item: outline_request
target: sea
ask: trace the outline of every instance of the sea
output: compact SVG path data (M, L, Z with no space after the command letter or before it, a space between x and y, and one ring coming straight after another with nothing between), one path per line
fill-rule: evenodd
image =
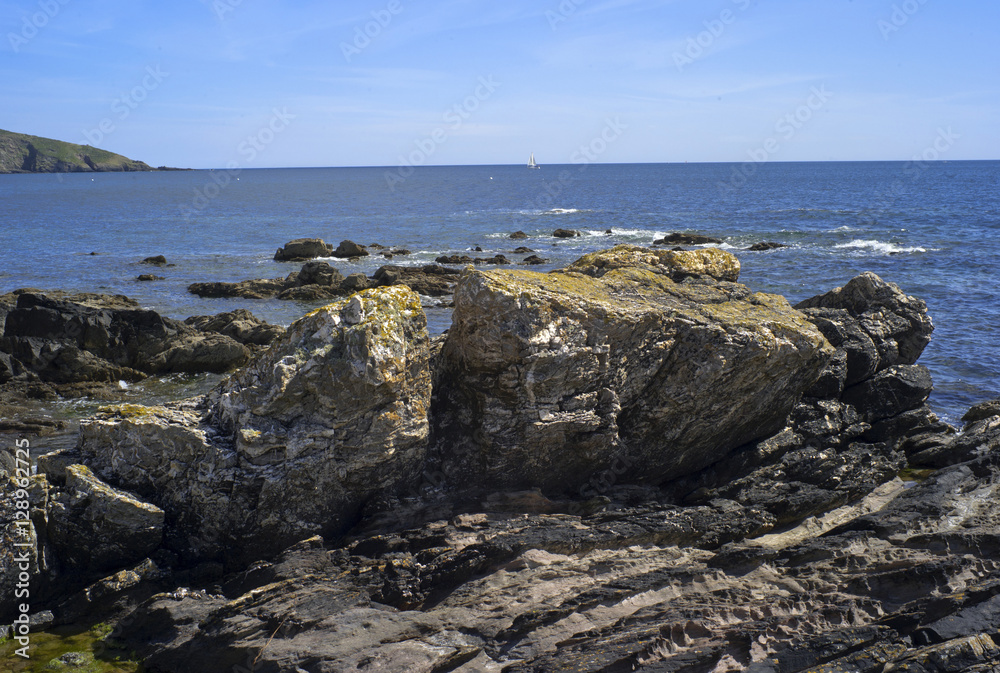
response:
M511 251L524 245L549 262L529 269L543 271L563 266L586 253L622 243L646 245L670 232L699 233L719 238L742 262L741 282L754 290L783 294L793 303L836 287L869 270L925 301L935 324L934 338L919 361L931 370L935 385L930 404L942 419L957 424L968 406L1000 395L1000 162L717 163L543 165L539 171L520 166L373 167L0 175L0 293L24 287L124 294L175 319L245 308L266 321L287 325L318 304L269 300L202 299L187 292L190 283L284 277L301 265L273 261L275 250L291 239L314 236L335 244L345 240L410 250L412 254L387 260L377 254L357 261L327 260L344 273L372 273L382 264L423 265L446 253L488 257L500 252L516 263L525 256ZM214 384L214 377L174 376L135 385L135 401L154 402L199 392ZM425 305L430 330L437 334L449 328L450 309L429 300ZM92 401L67 400L51 404L44 412L71 417L92 412ZM764 252L748 251L753 243L774 241L789 246ZM164 255L171 266L160 269L139 263L153 255ZM551 234L557 228L580 230L579 238L557 239ZM143 272L165 277L162 281L138 282ZM509 233L520 230L529 238L511 241Z

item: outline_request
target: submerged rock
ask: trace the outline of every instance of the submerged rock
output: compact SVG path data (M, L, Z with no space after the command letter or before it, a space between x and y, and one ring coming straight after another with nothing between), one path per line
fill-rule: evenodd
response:
M652 251L639 267L622 261L642 254L637 249L622 247L585 257L564 271L551 273L466 271L456 291L453 323L437 365L434 420L441 467L455 488L536 486L547 490L568 491L584 487L592 475L613 470L617 478L656 484L704 468L738 446L777 432L801 393L812 385L834 351L820 333L781 297L753 293L739 285L717 281L677 283L647 259L660 260ZM715 266L739 269L734 258Z

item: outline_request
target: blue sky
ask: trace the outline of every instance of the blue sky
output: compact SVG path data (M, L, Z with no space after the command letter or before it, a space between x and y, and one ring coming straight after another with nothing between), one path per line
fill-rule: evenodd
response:
M168 3L115 0L0 0L0 128L102 147L152 164L207 168L236 163L242 167L524 163L531 151L542 164L569 163L584 150L601 162L747 161L753 155L775 161L910 159L919 155L949 159L1000 159L1000 2L981 0L655 0L424 1L402 0L343 1L184 0Z

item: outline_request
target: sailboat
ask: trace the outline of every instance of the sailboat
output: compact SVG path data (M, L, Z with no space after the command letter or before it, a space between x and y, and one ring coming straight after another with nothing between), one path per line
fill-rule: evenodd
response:
M530 169L540 169L540 166L536 164L534 155L535 154L531 153L527 167Z

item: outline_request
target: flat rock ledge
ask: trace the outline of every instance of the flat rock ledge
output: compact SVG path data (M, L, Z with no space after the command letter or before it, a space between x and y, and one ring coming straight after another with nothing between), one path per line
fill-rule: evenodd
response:
M870 273L797 306L739 285L736 257L715 249L675 252L618 246L549 274L466 269L457 280L453 328L430 341L417 294L401 286L370 288L309 314L207 396L162 407L112 406L83 424L77 449L45 456L24 492L7 476L0 485L0 538L12 544L15 496L29 501L33 601L55 625L105 619L117 626L109 643L140 655L147 670L380 671L540 673L554 671L998 672L1000 643L1000 402L985 402L971 410L961 431L939 421L925 405L932 381L918 359L934 328L922 302ZM0 590L11 593L17 568L1 556ZM14 458L0 450L0 470L13 475Z

